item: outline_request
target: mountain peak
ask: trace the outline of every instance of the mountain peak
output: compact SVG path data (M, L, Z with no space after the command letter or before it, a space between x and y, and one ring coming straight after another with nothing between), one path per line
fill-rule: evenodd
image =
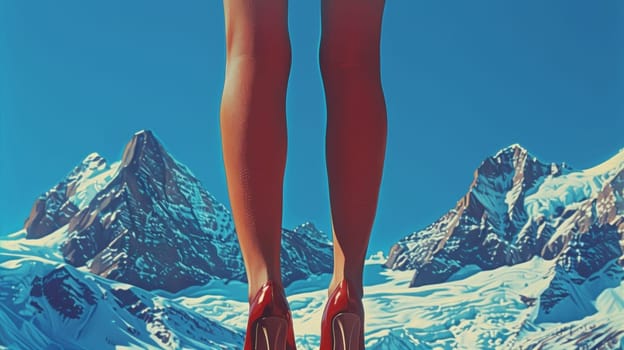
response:
M164 150L160 142L153 133L151 130L140 130L134 134L132 138L125 147L121 162L123 168L129 165L138 157L139 157L148 149L155 153L161 154Z
M158 139L152 131L147 129L143 129L138 131L134 133L132 139L136 139L143 140L147 142L154 142L159 143Z
M137 140L141 142L150 143L154 142L160 144L153 132L150 130L142 130L135 132L131 140L131 143L133 140Z
M478 175L483 175L491 177L495 177L505 173L523 173L523 169L528 166L532 168L537 165L540 168L547 165L541 163L538 159L529 153L526 148L517 143L514 143L500 150L493 156L487 157L479 166L475 174L475 181Z
M39 238L49 234L67 223L74 214L87 205L100 188L107 183L116 169L116 166L110 166L102 156L95 152L90 154L83 160L60 182L45 193L39 196L35 202L28 217L23 225L27 233L27 238Z
M323 232L316 227L312 222L307 221L301 224L294 228L294 232L306 235L309 238L313 238L321 242L327 242L331 243L328 236Z
M143 129L138 131L133 135L137 136L143 134L145 134L153 136L153 134L151 130L147 129Z
M69 174L67 177L67 180L73 180L74 178L82 176L86 172L92 172L102 170L106 168L107 164L105 158L96 152L93 152L85 157Z
M95 161L99 161L102 159L104 159L104 157L99 154L100 153L94 152L90 154L81 162L84 163L89 163Z
M494 158L498 158L506 154L527 153L528 155L528 150L524 147L522 146L518 143L514 143L498 151L493 157Z

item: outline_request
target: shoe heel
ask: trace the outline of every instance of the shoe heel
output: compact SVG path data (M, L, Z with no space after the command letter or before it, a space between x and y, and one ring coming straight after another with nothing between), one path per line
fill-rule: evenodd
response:
M255 342L253 350L281 350L285 349L286 343L286 335L288 323L286 319L279 317L264 317L257 320L255 327Z
M333 350L359 350L360 342L360 331L362 326L360 317L354 313L338 313L333 319L332 325L333 339Z

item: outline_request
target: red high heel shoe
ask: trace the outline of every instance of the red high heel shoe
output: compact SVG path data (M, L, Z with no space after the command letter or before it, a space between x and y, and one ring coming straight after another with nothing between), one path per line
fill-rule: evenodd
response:
M296 350L291 314L286 297L283 292L283 288L276 288L275 283L269 280L259 289L250 305L249 316L246 335L245 339L244 350Z
M322 318L320 346L320 350L364 350L364 309L361 299L357 298L347 280L343 279L336 289L331 294L325 307Z

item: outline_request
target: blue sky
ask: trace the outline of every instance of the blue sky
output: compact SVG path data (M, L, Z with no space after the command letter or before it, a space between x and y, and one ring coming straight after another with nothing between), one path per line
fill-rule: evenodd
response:
M398 239L429 224L452 207L466 191L481 160L505 146L518 142L544 162L564 161L579 169L601 163L624 146L624 3L618 1L590 2L573 0L533 1L443 1L391 0L386 3L382 36L382 78L388 110L388 149L378 211L369 252L386 251ZM223 10L222 1L96 1L65 0L31 3L18 0L0 1L0 232L14 232L22 226L36 197L50 188L91 152L98 152L112 162L120 158L123 147L136 130L152 129L178 161L185 163L215 196L229 206L221 150L219 110L225 63ZM308 220L330 233L329 203L324 156L325 103L317 57L320 34L320 1L290 0L289 21L293 58L287 101L289 144L284 191L284 227L289 228Z

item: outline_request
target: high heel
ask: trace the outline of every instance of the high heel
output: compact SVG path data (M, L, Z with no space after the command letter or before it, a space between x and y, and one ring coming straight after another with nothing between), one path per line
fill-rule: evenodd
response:
M296 350L291 314L286 297L283 292L283 288L277 288L274 282L269 280L260 288L253 299L250 304L249 317L245 339L244 350Z
M336 289L331 294L325 307L322 318L321 327L321 331L320 350L364 350L364 309L361 299L357 298L353 292L353 289L347 280L343 279Z

